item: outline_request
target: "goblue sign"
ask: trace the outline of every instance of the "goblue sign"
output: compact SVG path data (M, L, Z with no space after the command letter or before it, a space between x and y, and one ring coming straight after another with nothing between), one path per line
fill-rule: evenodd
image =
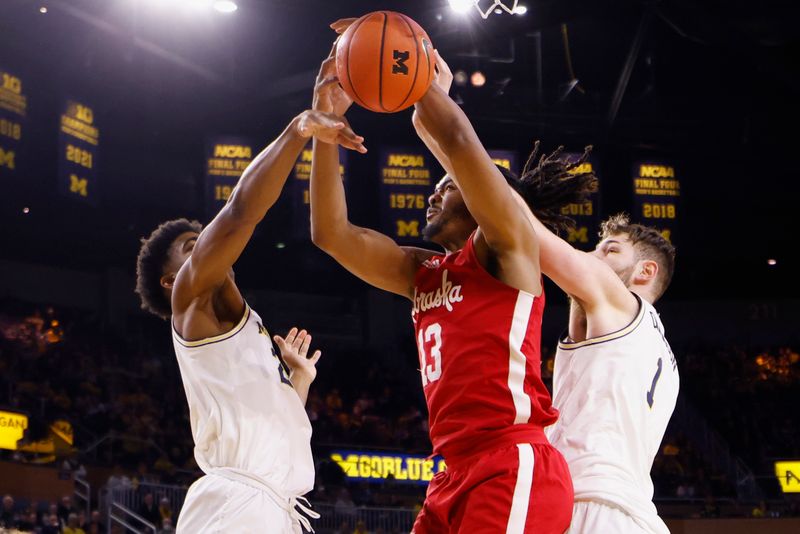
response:
M438 458L432 459L422 456L382 454L354 451L332 451L330 458L339 465L350 480L381 481L390 477L399 482L408 484L427 485L436 473L445 469L444 459Z
M782 492L785 493L800 493L800 461L783 461L779 462L775 462L775 473L781 486Z
M24 433L28 426L28 416L19 413L4 411L0 411L0 449L17 450L17 442L23 438Z

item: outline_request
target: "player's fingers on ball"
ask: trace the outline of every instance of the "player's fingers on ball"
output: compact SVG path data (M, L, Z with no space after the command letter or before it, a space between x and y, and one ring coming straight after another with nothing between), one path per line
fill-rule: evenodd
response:
M351 24L357 20L356 18L342 18L332 23L330 26L333 30L340 34L344 32Z
M331 72L335 72L336 66L336 59L334 55L333 57L329 57L322 62L320 70L320 74L326 74Z
M316 89L318 93L327 93L331 91L336 88L339 84L339 80L337 76L332 76L321 79L318 83Z

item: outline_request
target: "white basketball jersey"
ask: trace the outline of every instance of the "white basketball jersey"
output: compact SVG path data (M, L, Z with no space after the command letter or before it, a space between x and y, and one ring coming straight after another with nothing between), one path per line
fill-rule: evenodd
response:
M173 328L173 340L188 403L197 464L205 473L216 468L234 468L259 477L278 490L290 495L301 495L313 489L314 467L310 444L311 426L303 405L292 386L282 362L274 351L270 336L257 314L247 306L244 315L236 327L226 334L198 341L184 341Z
M556 353L553 386L553 404L560 412L559 420L546 431L551 442L565 457L572 476L576 500L597 500L621 507L650 532L668 532L652 501L653 489L650 471L676 403L679 389L679 378L676 361L664 334L664 328L654 307L637 296L641 308L635 319L624 329L608 335L579 342L562 339Z

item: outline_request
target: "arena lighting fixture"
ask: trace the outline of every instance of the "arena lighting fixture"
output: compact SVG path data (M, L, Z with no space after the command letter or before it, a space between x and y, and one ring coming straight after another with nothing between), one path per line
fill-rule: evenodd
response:
M275 247L278 249L282 249L286 248L286 244L282 242L279 242L275 244Z
M43 14L46 14L48 11L47 7L43 6L41 8L40 6L39 12Z
M484 74L480 71L474 71L470 79L471 82L474 87L482 87L486 82L486 78Z
M468 79L467 73L463 70L456 70L454 73L454 83L458 86L466 86Z
M218 0L214 2L213 7L215 10L221 13L231 13L235 12L238 8L237 4L231 0Z
M774 266L777 264L777 260L773 258L769 258L766 263L770 266Z
M522 5L518 5L514 10L514 14L519 15L523 15L527 13L528 9L526 6Z
M451 9L457 13L461 13L462 14L468 12L472 8L474 4L473 0L448 0L450 5Z
M24 207L22 211L24 215L25 214L28 214L30 212L30 208L26 206L27 207Z

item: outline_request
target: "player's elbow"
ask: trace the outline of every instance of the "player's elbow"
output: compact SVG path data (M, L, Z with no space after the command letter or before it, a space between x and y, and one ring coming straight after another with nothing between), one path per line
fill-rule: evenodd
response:
M312 216L311 229L311 239L313 244L322 250L330 254L336 250L337 244L340 241L335 228L331 225L325 224L321 221L315 221Z

